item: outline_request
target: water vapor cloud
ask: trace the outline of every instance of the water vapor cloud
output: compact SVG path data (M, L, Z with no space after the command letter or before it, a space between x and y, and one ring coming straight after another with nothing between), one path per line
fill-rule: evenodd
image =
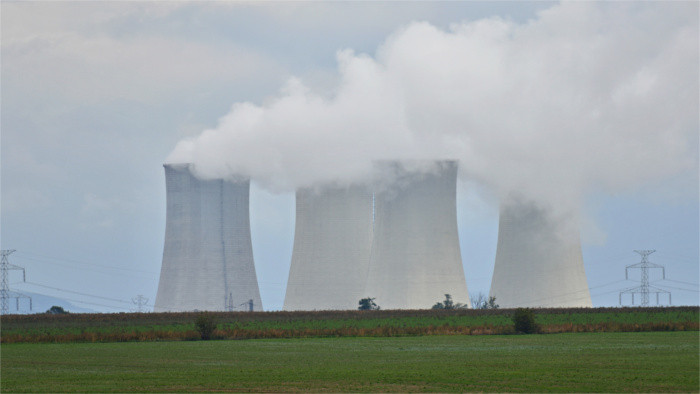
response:
M445 30L424 22L414 22L392 33L372 56L344 48L337 53L338 82L333 91L317 91L295 77L262 104L236 102L215 128L203 131L200 136L179 142L167 162L192 162L199 177L226 178L248 175L269 190L284 191L326 183L360 182L371 174L373 161L403 159L459 159L462 178L482 182L503 197L515 191L526 198L541 201L560 200L575 203L589 191L620 192L697 166L698 100L698 3L629 3L566 2L540 12L536 18L524 24L497 18L458 23Z

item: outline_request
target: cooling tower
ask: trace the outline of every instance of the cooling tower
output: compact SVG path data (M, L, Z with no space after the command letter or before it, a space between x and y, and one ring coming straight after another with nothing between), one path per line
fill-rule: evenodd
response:
M343 310L356 309L363 293L369 261L372 236L372 194L366 187L354 186L346 188L329 187L321 190L301 189L296 192L296 218L294 244L291 264L284 305L284 310Z
M204 310L216 311L249 309L249 300L253 300L253 309L262 311L262 306L255 272L250 232L249 211L249 181L233 182L221 180L201 180L192 175L189 164L165 164L167 204L165 240L160 279L155 305L155 311L181 311Z
M403 165L396 162L379 164L383 171L393 173L393 183L375 192L375 212L374 233L370 264L365 292L365 297L374 297L377 304L383 309L426 309L445 299L445 294L450 294L455 302L470 304L461 258L456 215L456 195L457 161L441 161L427 163L434 170L428 172L410 171Z
M502 308L523 307L591 307L592 303L585 274L578 229L570 218L557 219L548 211L529 203L516 202L501 205L496 259L490 294Z

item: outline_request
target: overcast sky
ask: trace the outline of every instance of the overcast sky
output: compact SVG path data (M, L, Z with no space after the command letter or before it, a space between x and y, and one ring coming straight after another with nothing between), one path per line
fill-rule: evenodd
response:
M27 269L27 284L13 274L10 281L13 289L57 296L98 311L129 311L132 298L140 294L154 301L159 278L165 223L164 161L195 160L204 176L227 176L230 169L252 176L251 215L254 256L265 310L282 308L294 233L294 188L319 182L350 180L362 175L364 163L376 158L457 157L462 165L458 187L458 222L466 279L470 293L488 293L496 250L499 199L516 191L532 199L580 213L585 266L594 306L617 306L619 290L636 285L625 278L625 266L639 262L635 249L657 249L649 260L666 266L667 281L652 273L655 284L673 292L673 304L698 304L699 259L698 162L698 2L581 2L560 4L547 2L313 2L257 3L195 2L1 2L1 244L2 249L17 249L9 260Z

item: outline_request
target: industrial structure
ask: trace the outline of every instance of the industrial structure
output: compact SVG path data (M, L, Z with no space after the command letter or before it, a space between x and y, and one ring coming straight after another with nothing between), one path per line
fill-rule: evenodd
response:
M17 251L13 249L11 250L4 250L0 251L1 256L0 261L0 311L0 315L6 315L10 312L9 303L9 299L15 299L16 303L16 310L19 311L20 305L19 306L20 299L27 299L29 303L29 310L32 311L32 298L24 294L15 291L11 291L9 287L9 271L14 270L21 270L23 275L22 281L26 283L26 272L24 268L10 263L9 262L8 256Z
M191 164L165 164L166 194L167 206L164 250L159 284L155 304L155 312L206 310L210 311L239 310L250 310L250 299L255 310L262 310L262 306L254 264L250 230L249 209L249 180L232 181L224 180L202 180L193 175Z
M296 194L296 216L294 242L291 264L284 303L284 310L341 310L356 309L359 299L363 296L372 240L372 210L373 198L372 193L366 186L335 187L330 186L316 189L307 188L298 190Z
M341 310L356 309L361 298L371 297L383 309L427 309L450 294L454 302L471 306L460 253L456 208L457 161L389 161L375 163L376 181L348 186L328 185L297 190L294 244L284 304L284 310ZM210 310L215 311L262 310L252 251L249 214L249 180L203 180L193 175L191 164L165 164L167 201L166 234L160 279L154 311ZM579 233L571 218L560 216L531 202L511 200L501 205L496 259L490 294L502 308L521 307L592 307L584 269Z
M552 211L538 206L534 203L518 201L512 201L501 204L496 258L490 294L502 308L523 307L591 307L592 304L584 268L578 227L572 224L573 220L569 217L564 218L554 215Z
M462 263L458 235L456 208L456 186L458 166L457 161L435 161L431 162L383 162L378 164L380 173L388 174L391 181L382 185L374 192L374 225L372 249L364 296L375 298L378 305L384 309L427 309L446 297L449 293L456 302L470 304Z
M663 294L668 296L668 305L671 305L671 292L649 284L649 269L661 269L662 273L662 279L666 279L665 274L665 267L658 264L652 263L648 260L648 256L657 250L635 250L635 252L641 255L642 261L639 263L627 266L625 270L625 279L629 279L629 269L640 269L640 286L629 288L624 290L619 293L619 301L621 306L623 295L627 294L631 295L631 304L635 305L635 294L639 294L641 299L639 304L644 307L649 306L649 294L654 293L656 297L656 305L659 305L659 295Z

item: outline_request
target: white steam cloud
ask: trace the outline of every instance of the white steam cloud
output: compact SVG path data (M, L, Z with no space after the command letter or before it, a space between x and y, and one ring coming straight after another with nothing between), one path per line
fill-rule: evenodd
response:
M312 91L295 78L264 104L236 103L215 128L203 132L199 137L179 143L167 162L193 162L199 177L214 178L247 175L271 190L288 190L329 182L341 183L361 181L371 173L371 161L393 159L459 159L462 178L482 181L502 196L517 191L521 196L540 201L569 201L576 204L584 192L625 190L697 166L698 100L698 3L644 2L640 3L569 2L552 7L524 25L497 18L452 25L447 32L427 23L415 22L391 34L373 56L343 50L338 52L339 82L334 93Z

